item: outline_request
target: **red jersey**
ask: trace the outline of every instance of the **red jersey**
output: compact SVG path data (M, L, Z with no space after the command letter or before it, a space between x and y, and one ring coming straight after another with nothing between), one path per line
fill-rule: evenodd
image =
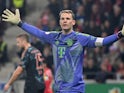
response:
M45 68L44 71L44 79L46 88L45 89L44 93L53 93L52 88L52 82L53 78L51 69L47 68Z

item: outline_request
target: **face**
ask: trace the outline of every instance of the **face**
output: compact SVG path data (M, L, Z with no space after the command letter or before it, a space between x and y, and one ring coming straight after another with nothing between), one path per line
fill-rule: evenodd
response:
M22 48L24 47L24 41L20 38L16 38L16 43L17 47Z
M72 17L71 13L62 13L60 17L60 25L63 31L68 32L70 32L73 28L74 24L75 26L75 21Z

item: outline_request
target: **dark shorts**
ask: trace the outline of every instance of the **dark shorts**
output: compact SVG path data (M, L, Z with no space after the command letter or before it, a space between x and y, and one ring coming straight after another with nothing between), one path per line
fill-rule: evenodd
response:
M41 89L37 89L36 87L25 87L24 89L24 93L44 93L45 88Z
M37 82L34 80L30 81L32 80L26 80L24 88L24 93L44 93L45 87L45 86L44 82L41 83Z
M39 90L35 89L31 90L33 89L24 89L24 93L44 93L44 89Z

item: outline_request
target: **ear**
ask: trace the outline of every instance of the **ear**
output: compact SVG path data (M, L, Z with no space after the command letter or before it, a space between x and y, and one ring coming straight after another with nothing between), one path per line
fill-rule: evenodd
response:
M76 23L76 21L74 19L72 23L74 26Z

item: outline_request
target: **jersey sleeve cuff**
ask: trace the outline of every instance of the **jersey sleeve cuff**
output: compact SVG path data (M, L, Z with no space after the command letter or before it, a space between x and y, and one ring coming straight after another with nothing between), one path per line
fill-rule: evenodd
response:
M117 38L119 39L123 37L124 37L124 34L123 36L121 31L120 30L117 34Z
M23 23L24 22L20 21L17 26L21 27Z

